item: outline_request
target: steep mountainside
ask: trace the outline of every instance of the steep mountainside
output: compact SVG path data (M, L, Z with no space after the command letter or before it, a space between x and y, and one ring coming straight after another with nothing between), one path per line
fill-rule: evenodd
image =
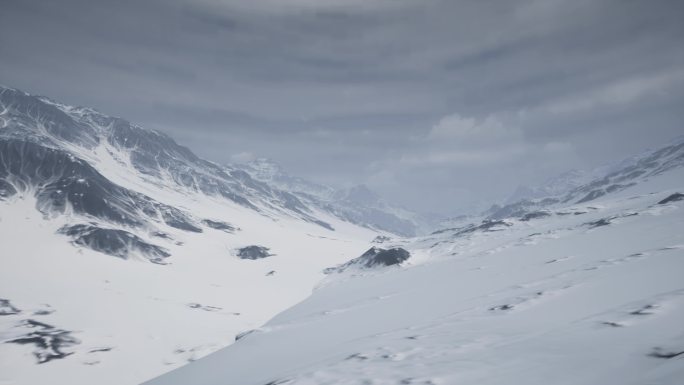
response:
M681 322L684 316L684 168L675 166L681 163L681 145L674 145L658 151L589 185L573 190L566 200L547 205L546 210L481 221L436 232L429 236L403 240L377 239L381 246L372 248L356 260L327 270L331 274L311 297L286 311L227 348L152 381L148 385L286 384L291 385L335 384L421 384L428 385L471 384L573 384L676 385L684 378L684 336ZM393 258L374 259L384 252L393 250ZM604 191L589 201L584 198L593 191Z
M536 189L532 197L520 200L500 206L495 205L484 214L491 219L498 219L514 216L521 216L534 211L575 203L587 203L608 194L618 192L643 182L674 169L684 166L684 137L679 137L663 147L645 152L612 165L600 168L591 172L570 172L550 180L548 185Z
M280 311L305 298L330 264L342 263L354 257L377 233L306 204L292 193L255 179L242 169L220 166L201 159L166 136L86 108L69 106L9 88L0 88L0 231L2 242L0 278L0 384L31 384L51 382L74 384L136 384L232 343L236 334L259 326Z

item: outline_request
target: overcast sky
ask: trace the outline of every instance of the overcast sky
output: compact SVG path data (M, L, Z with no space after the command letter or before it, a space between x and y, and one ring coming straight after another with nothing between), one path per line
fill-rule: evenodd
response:
M117 0L2 0L0 6L0 83L72 104L85 105L167 133L200 155L216 162L244 161L256 156L273 158L291 172L318 181L342 185L365 183L392 201L420 211L457 212L505 197L520 184L532 183L568 169L593 167L659 145L684 132L684 1L678 0L392 0Z

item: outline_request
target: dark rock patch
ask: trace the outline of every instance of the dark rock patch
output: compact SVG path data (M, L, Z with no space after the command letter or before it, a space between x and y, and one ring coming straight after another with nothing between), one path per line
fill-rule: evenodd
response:
M269 248L262 246L255 245L251 245L241 248L239 248L237 252L237 256L242 259L254 260L266 258L274 255L269 252L270 250Z
M48 309L43 309L37 310L33 312L33 315L39 315L37 316L48 315L54 313L55 311L54 309L46 308Z
M214 312L222 310L222 308L213 306L204 305L197 303L191 303L187 304L188 307L194 309L198 309L206 311Z
M172 208L169 206L163 206L160 211L162 219L168 226L176 228L181 230L198 233L204 232L201 228L192 223L188 216L183 213L179 210Z
M654 314L653 310L658 308L657 307L659 306L650 304L646 305L639 309L633 311L628 314L641 316L646 315L652 315Z
M529 221L533 219L537 219L547 217L551 215L549 212L543 211L534 211L536 212L531 212L526 214L519 219L522 221Z
M279 379L281 380L277 380L271 381L263 385L284 385L292 382L291 380L287 379Z
M508 304L503 304L505 305L500 305L489 308L490 311L505 311L512 310L514 307L514 305Z
M172 237L168 234L160 231L156 231L152 233L151 236L158 238L170 240L172 240Z
M130 227L142 227L147 220L162 221L172 227L188 231L201 232L188 215L176 208L160 203L145 195L122 187L110 181L88 163L65 150L53 148L25 140L0 138L0 180L4 180L0 185L5 195L18 191L35 191L37 209L46 216L62 215L69 209L79 214Z
M478 225L472 224L463 227L443 229L434 232L430 235L435 235L444 233L449 232L453 232L455 237L471 234L477 232L488 232L501 231L505 227L509 227L513 225L503 220L496 220L486 219ZM519 215L524 215L524 213L520 213Z
M0 179L0 200L4 200L16 194L17 192L13 185L8 182L4 180Z
M370 242L372 243L379 244L387 242L391 240L391 237L386 236L382 235L378 235Z
M352 266L363 268L372 268L398 265L410 258L410 254L407 250L398 247L389 249L384 249L377 247L372 247L359 257L339 266L325 269L323 273L328 274L337 272L341 272Z
M354 353L345 358L345 360L355 360L364 361L369 359L369 357L361 353Z
M590 222L588 222L584 224L590 228L594 228L599 227L606 226L610 225L613 218L602 218L596 221Z
M229 233L234 233L237 229L237 228L225 222L212 220L208 219L201 220L203 221L201 222L205 225L211 228Z
M11 304L11 303L8 299L4 299L0 298L0 316L19 314L22 311Z
M678 201L684 200L684 194L680 193L675 193L658 202L658 204L665 204Z
M276 271L274 270L269 271L266 275L267 276L271 276L275 275Z
M108 352L114 349L112 348L114 347L103 347L99 348L95 348L88 351L88 353L89 353Z
M609 321L604 321L600 323L606 326L614 327L618 328L620 327L624 327L624 325L617 322Z
M667 359L669 359L684 355L684 351L666 351L659 347L655 347L652 352L648 354L648 356L656 358Z
M240 333L235 336L235 341L238 341L244 338L249 335L258 331L257 329L253 329L251 330L250 330L243 332Z
M60 228L59 233L64 234L72 238L72 243L89 248L93 250L124 259L128 259L131 253L136 252L141 254L151 262L159 264L165 264L164 259L170 256L170 253L165 249L159 246L148 243L131 233L123 230L102 228L93 225L78 224Z
M64 352L63 348L69 347L79 344L79 340L71 336L71 332L53 327L54 326L33 320L29 319L23 321L19 326L36 330L21 336L4 342L24 345L31 344L35 346L34 355L40 365L55 359L62 359L74 353L72 352Z
M384 249L373 247L363 254L360 258L363 258L363 267L388 266L397 265L405 261L410 257L410 253L404 249L400 248Z

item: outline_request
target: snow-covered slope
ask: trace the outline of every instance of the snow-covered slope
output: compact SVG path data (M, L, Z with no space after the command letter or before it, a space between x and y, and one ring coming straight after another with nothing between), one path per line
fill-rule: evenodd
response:
M498 219L513 216L521 216L536 210L546 209L571 203L586 203L608 194L617 192L646 181L650 178L684 166L684 137L678 137L662 147L655 150L649 150L616 163L607 165L588 172L573 171L551 179L545 184L539 187L530 188L527 195L520 189L503 206L493 205L484 215L491 219ZM512 199L519 195L525 198L518 200Z
M312 182L302 178L289 175L283 168L269 159L260 158L248 163L234 165L250 174L253 178L279 188L290 193L309 206L317 208L341 219L370 228L402 236L413 236L430 232L442 218L435 218L431 216L419 214L406 209L389 204L365 185L360 185L344 189L327 186Z
M382 240L381 247L407 250L412 256L400 265L369 267L368 258L378 254L371 248L355 265L332 270L328 279L308 299L286 311L230 347L152 381L148 385L373 384L648 384L677 385L684 379L684 231L684 169L656 167L663 172L648 172L648 178L631 179L635 184L608 192L588 202L558 203L542 213L489 220L437 232L429 236L407 240ZM605 178L611 185L621 179L617 174Z
M348 260L378 234L305 204L294 195L252 178L244 171L207 162L164 135L137 127L122 119L109 117L87 108L69 106L9 88L0 88L0 301L0 384L32 385L50 382L64 384L136 384L232 343L235 335L259 326L279 312L307 297L315 284L323 278L323 268Z

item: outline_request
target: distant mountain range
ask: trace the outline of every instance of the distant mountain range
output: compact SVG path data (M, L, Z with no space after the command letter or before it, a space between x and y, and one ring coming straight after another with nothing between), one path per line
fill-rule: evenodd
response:
M88 108L71 106L6 87L0 90L0 383L23 385L49 383L120 385L141 383L239 341L235 346L151 382L155 384L252 384L373 383L379 377L392 384L485 383L490 379L523 384L532 372L542 385L562 372L571 379L577 368L617 355L629 365L596 365L582 383L625 383L643 373L665 379L655 363L681 355L680 329L681 275L684 139L677 139L664 146L592 172L569 172L538 186L518 190L506 202L478 215L462 216L443 222L389 204L364 185L341 190L292 176L271 160L260 159L244 164L221 165L200 158L168 136ZM657 328L634 326L652 318ZM631 350L615 351L616 344L629 344ZM590 345L577 350L576 340Z

